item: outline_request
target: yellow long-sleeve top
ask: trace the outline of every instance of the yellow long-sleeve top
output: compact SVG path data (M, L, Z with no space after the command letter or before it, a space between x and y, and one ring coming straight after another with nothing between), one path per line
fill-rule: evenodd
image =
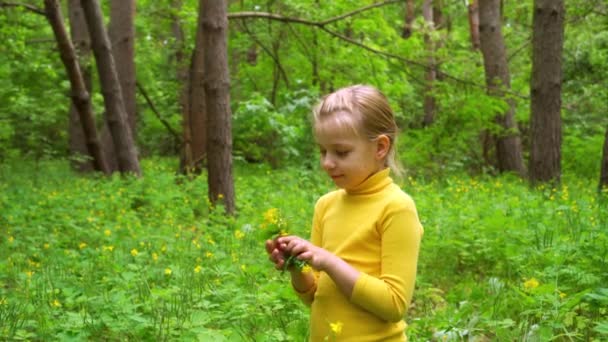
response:
M356 188L348 191L336 190L321 197L315 207L311 236L312 243L325 249L341 258L361 273L356 282L351 297L347 298L336 286L332 279L325 272L315 272L315 283L310 290L298 294L305 304L311 306L310 327L310 341L323 341L327 336L330 340L345 341L406 341L404 318L413 294L416 274L418 254L423 231L413 200L391 180L388 168L373 175ZM331 329L330 323L342 323L339 335Z

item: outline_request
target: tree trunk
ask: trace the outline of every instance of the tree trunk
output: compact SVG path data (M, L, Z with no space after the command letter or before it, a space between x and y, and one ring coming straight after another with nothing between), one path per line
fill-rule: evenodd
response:
M123 173L130 172L134 173L139 176L141 173L135 145L127 119L127 115L124 106L121 89L112 53L111 44L103 23L103 17L101 9L97 0L81 0L81 4L84 11L88 29L91 35L92 46L95 57L106 110L106 120L111 134L120 171Z
M137 120L136 101L136 78L135 55L134 43L135 35L134 16L135 18L135 0L110 0L110 22L108 26L108 33L110 38L114 60L117 61L116 65L116 69L121 87L124 104L128 119L129 126L133 137L136 137L136 124Z
M415 17L415 13L414 0L407 0L406 3L405 15L404 26L402 32L402 37L405 39L409 38L412 34L412 25L414 21Z
M505 92L510 90L510 78L504 41L501 30L500 9L500 0L479 0L480 30L480 45L483 56L486 81L489 95L504 99L508 104L507 112L497 114L496 121L504 130L496 136L496 153L498 161L498 167L500 172L514 171L523 177L526 173L523 161L521 143L518 130L514 118L514 102L506 98Z
M91 76L91 65L90 61L91 55L90 40L83 13L79 0L68 0L68 11L70 26L71 39L75 49L81 74L87 91L90 95L92 87ZM70 155L74 156L83 155L88 155L89 151L87 146L86 139L78 110L72 101L70 101L69 123L68 130ZM88 172L95 169L91 160L72 159L71 164L74 169L81 172ZM100 143L100 147L103 153L103 144Z
M200 173L203 168L203 163L207 155L207 115L204 84L204 60L205 54L203 24L202 4L199 4L199 9L194 49L192 53L186 88L187 92L186 104L182 122L184 143L183 152L183 162L181 168L183 173Z
M531 149L529 165L529 176L531 182L560 181L561 171L561 142L562 138L561 121L561 91L562 77L561 66L564 35L564 0L534 0L533 29L533 39L531 88Z
M81 128L83 132L89 154L92 158L93 165L96 170L109 174L109 169L104 159L100 143L97 135L94 116L90 96L86 88L84 80L82 76L74 48L69 38L63 22L63 18L60 11L58 0L44 0L46 16L51 25L56 38L62 61L65 66L71 85L72 98L72 102L78 113L82 125Z
M203 34L204 66L205 73L204 82L205 96L208 113L207 123L208 177L209 199L213 204L223 200L227 213L234 213L235 207L233 178L232 173L232 142L230 96L230 84L227 53L228 21L227 14L227 5L226 1L208 0L201 0Z
M600 191L605 188L608 188L608 127L606 128L605 139L603 149L603 153L601 165L601 171L600 176L599 189Z
M424 0L422 9L424 20L426 25L424 39L428 56L427 57L427 63L428 67L426 71L425 82L426 80L424 99L424 113L423 126L429 126L434 122L436 109L436 100L433 94L434 83L436 79L436 63L434 55L435 55L435 43L432 37L432 32L435 30L433 6L433 0Z
M171 0L171 28L174 40L174 46L175 52L174 56L176 72L176 78L180 86L179 91L179 105L182 118L182 138L183 144L180 153L180 173L185 174L189 174L193 168L191 145L191 132L189 126L189 85L188 64L186 64L185 51L185 41L183 27L178 13L181 11L183 5L182 0Z
M134 56L134 22L135 0L112 0L110 3L110 22L108 28L108 32L112 48L113 57L116 62L116 68L121 88L128 123L134 140L136 136L136 82ZM106 122L102 129L102 141L105 148L106 159L108 160L113 171L115 171L119 168L117 159L113 152L115 149L112 136Z
M468 13L469 25L470 37L473 50L477 50L480 46L479 27L479 19L478 0L469 0L468 7Z

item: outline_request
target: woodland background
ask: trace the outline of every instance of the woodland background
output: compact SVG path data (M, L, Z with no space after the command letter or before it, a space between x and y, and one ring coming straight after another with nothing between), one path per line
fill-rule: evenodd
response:
M605 0L449 1L221 1L167 0L0 1L0 336L7 339L259 340L303 340L307 333L307 310L295 300L285 277L268 266L262 244L275 209L288 222L290 232L306 236L315 199L332 188L320 171L309 120L310 110L319 97L342 86L358 83L377 85L389 98L401 128L397 151L408 175L398 183L415 198L425 229L415 300L406 318L410 340L522 340L602 340L608 333L608 260L606 189L608 182L608 4Z

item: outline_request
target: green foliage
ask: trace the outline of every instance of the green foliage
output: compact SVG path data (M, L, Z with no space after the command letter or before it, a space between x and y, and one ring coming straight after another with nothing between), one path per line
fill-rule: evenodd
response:
M300 91L289 95L287 102L284 106L275 110L273 105L264 97L259 94L253 96L250 100L240 102L233 115L233 130L234 154L250 162L265 162L275 167L283 165L289 160L294 161L310 160L313 143L311 138L310 111L316 96L306 91Z
M271 213L280 210L290 232L308 237L314 201L332 187L320 171L297 168L274 170L266 166L237 163L235 172L238 216L226 218L221 207L213 207L204 199L207 191L205 175L189 182L173 172L175 160L149 159L143 161L144 178L88 176L80 178L68 170L68 162L42 162L38 169L27 163L4 164L0 169L0 315L0 334L3 338L39 340L56 339L205 340L211 338L222 340L298 341L307 336L307 310L291 291L288 276L276 271L268 261L263 244L268 234L276 234L267 222L275 222ZM408 315L408 335L411 340L447 340L480 339L503 340L545 340L567 338L574 340L602 340L606 331L608 235L603 228L608 224L608 216L595 190L595 182L566 177L561 188L529 188L525 182L511 177L485 177L451 176L439 181L420 182L410 176L401 186L415 198L425 231L419 263L419 275L413 304Z

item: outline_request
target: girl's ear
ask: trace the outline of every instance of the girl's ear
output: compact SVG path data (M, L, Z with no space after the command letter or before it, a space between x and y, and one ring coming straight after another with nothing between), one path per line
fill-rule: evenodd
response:
M391 146L391 142L388 136L384 135L381 135L377 137L376 142L376 158L379 160L383 159L387 156Z

